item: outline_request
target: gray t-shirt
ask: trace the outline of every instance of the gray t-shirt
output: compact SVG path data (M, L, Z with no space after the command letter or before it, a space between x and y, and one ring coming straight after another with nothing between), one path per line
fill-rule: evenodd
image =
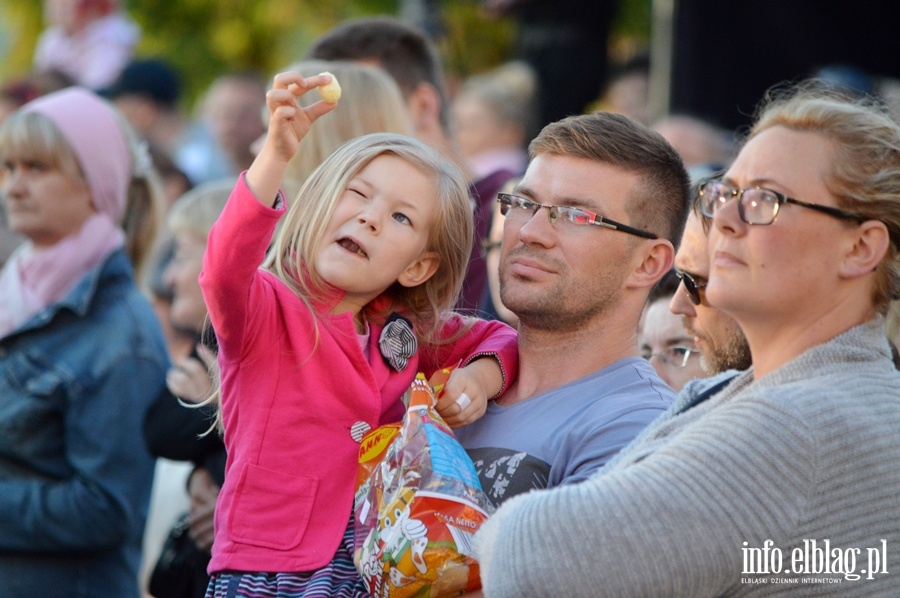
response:
M537 488L546 488L585 480L608 461L672 404L676 396L675 392L659 378L652 366L641 358L627 358L618 361L597 372L545 393L506 407L490 402L485 415L478 421L454 431L474 462L484 490L494 504L498 505L512 496Z

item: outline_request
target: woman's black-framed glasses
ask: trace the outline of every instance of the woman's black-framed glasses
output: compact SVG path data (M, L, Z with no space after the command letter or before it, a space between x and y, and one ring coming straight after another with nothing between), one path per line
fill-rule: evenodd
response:
M610 219L582 209L572 207L541 204L525 198L505 193L498 193L497 200L501 206L501 214L515 221L523 222L534 216L539 209L546 208L550 222L555 225L559 221L571 223L577 225L595 225L649 239L658 239L657 235L625 225Z
M699 195L701 214L712 219L716 211L734 198L738 198L738 214L742 221L751 225L769 225L775 222L781 206L786 203L793 204L823 213L839 219L863 222L870 219L868 217L828 206L810 203L791 198L773 190L756 186L737 189L718 179L711 179L702 183L699 188Z
M676 275L683 284L686 292L692 304L696 306L701 305L702 300L701 291L707 286L708 282L696 275L675 268Z

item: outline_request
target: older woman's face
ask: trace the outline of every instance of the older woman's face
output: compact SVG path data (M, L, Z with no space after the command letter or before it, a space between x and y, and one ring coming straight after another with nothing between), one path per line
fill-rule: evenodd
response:
M835 296L842 248L839 239L853 233L852 226L831 216L789 203L782 205L775 221L770 225L748 225L739 218L736 199L717 209L710 234L709 248L711 262L710 279L705 295L711 305L727 312L744 325L756 318L776 326L782 319L795 324L804 315L821 313ZM735 188L754 186L765 187L805 202L837 207L836 200L826 187L826 180L833 167L833 148L827 139L815 133L794 131L783 127L773 127L760 133L748 142L724 177L725 182Z
M0 172L0 191L2 195L10 229L25 236L38 247L49 247L80 230L84 222L95 211L92 204L89 188L85 182L40 162L13 157L5 157Z

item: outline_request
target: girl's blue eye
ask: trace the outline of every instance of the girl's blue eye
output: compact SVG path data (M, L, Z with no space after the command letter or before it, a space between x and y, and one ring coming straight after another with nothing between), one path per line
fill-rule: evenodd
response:
M394 213L393 216L394 219L404 224L412 224L411 220L405 215L401 213Z

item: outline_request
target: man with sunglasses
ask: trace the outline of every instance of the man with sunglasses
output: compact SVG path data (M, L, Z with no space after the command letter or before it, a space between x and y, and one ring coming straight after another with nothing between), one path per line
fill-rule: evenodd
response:
M500 291L503 304L518 316L520 366L517 380L503 396L489 404L485 417L456 431L477 466L484 489L495 504L528 490L585 481L674 402L675 394L639 354L635 332L651 287L671 268L689 207L688 176L678 155L660 135L624 116L599 113L568 118L549 125L530 144L531 163L512 193L500 193L498 199L505 219L500 258Z
M751 366L751 357L747 342L739 326L730 316L708 304L705 300L704 291L710 271L710 261L707 247L708 233L696 207L689 216L675 260L676 273L682 281L679 290L673 297L668 307L672 313L682 316L685 328L692 336L701 353L701 364L708 376L712 376L728 370L744 370Z

